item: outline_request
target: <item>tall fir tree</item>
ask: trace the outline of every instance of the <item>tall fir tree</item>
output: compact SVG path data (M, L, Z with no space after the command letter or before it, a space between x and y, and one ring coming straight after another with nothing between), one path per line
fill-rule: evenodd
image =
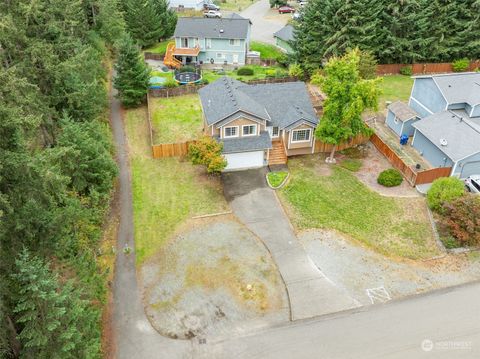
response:
M121 41L119 45L119 53L117 62L115 68L117 74L114 80L114 86L118 91L118 97L124 106L129 107L136 106L143 102L148 88L150 71L141 58L140 50L139 49L130 36L126 35Z
M147 47L152 45L159 41L163 34L162 22L162 18L158 13L157 7L153 0L125 0L124 4L125 14L125 19L128 31L133 39L142 47Z

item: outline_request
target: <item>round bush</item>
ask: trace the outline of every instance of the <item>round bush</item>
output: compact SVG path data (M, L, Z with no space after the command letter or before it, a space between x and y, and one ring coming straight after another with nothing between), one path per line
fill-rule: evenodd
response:
M460 197L465 194L464 183L460 179L453 177L443 177L435 180L432 185L427 194L427 202L429 207L434 211L441 212L443 204L451 201Z
M400 73L403 75L407 76L411 76L413 72L412 66L405 66L401 68L400 69Z
M254 70L252 68L248 67L243 67L237 70L237 75L242 76L250 76L254 75Z
M462 72L467 71L470 65L470 61L468 58L464 58L455 61L452 63L452 67L454 72Z
M378 183L386 187L392 187L397 186L401 184L403 180L403 178L401 174L398 170L394 169L388 169L386 170L381 172L378 177L377 180Z

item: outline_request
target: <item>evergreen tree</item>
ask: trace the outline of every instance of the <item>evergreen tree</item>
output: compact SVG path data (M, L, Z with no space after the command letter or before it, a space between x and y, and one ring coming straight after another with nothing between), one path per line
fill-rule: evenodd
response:
M117 73L114 83L115 88L118 90L118 97L124 106L130 107L139 105L145 98L149 83L149 70L141 58L139 49L134 43L130 36L125 36L119 44L119 53L118 60L115 66Z
M16 321L20 327L18 337L22 344L21 356L28 358L68 359L100 357L100 346L94 339L98 330L95 324L98 313L88 307L88 303L80 299L80 293L74 290L70 282L60 285L58 278L51 273L47 265L40 258L32 257L24 250L16 261L16 271L12 276L13 283L17 290L14 298L15 306L14 310Z
M128 31L133 39L142 47L148 47L155 44L163 36L162 17L157 12L157 8L153 0L125 0L124 4L125 12L125 19Z
M177 15L174 9L169 8L169 4L167 0L152 0L157 14L161 20L161 27L162 32L160 35L160 39L165 39L170 38L173 34L176 26L177 20Z
M320 85L322 90L326 95L322 120L316 130L316 137L326 143L333 145L332 151L327 162L334 162L334 156L337 145L343 142L346 142L357 135L370 133L370 129L366 126L361 117L362 114L365 109L376 109L378 105L378 98L380 91L378 86L380 79L365 80L360 78L358 69L359 61L358 49L347 52L342 58L332 57L324 67L325 75L316 75L312 78L312 82Z

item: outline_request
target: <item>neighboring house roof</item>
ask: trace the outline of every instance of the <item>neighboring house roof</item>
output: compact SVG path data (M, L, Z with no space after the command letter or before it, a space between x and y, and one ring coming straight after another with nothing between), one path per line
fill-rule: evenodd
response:
M274 33L274 37L277 37L285 41L291 41L294 39L293 34L293 30L294 30L293 26L289 25L287 25L278 31Z
M394 102L388 106L388 110L390 110L395 116L397 118L401 121L404 122L415 117L419 116L416 111L411 108L406 104L400 101L396 101Z
M469 73L450 74L419 76L414 78L432 78L435 82L449 104L456 103L466 103L472 106L480 104L480 73L468 72Z
M275 84L265 84L249 85L227 77L222 78L200 89L199 93L206 120L208 125L216 124L239 112L247 113L268 121L270 125L278 127L282 129L302 120L311 124L315 127L319 122L309 97L307 89L303 82L294 82Z
M222 18L211 18L189 17L179 17L177 23L174 34L174 37L185 37L208 38L242 39L246 39L249 31L250 20L244 18L237 14L232 14L231 16Z
M464 118L453 112L447 110L429 116L421 120L414 123L413 127L419 131L434 144L454 162L480 152L480 132L471 123L468 118Z
M262 131L259 136L254 136L231 138L224 138L220 140L218 137L214 137L217 141L221 141L223 144L223 153L233 153L249 151L263 150L272 148L271 140L268 131Z

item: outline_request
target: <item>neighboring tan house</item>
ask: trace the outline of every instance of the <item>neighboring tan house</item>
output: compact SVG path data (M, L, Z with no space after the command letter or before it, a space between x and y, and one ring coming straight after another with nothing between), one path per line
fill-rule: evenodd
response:
M274 34L275 42L277 47L279 47L287 53L289 54L293 53L293 49L292 49L291 45L290 45L294 38L293 33L293 26L289 25L287 25L275 33Z
M416 77L409 102L409 110L405 109L406 105L399 106L395 103L389 106L387 117L387 123L396 133L401 134L395 129L398 124L392 123L391 119L396 117L400 107L404 119L408 124L407 134L411 136L410 125L413 129L413 138L410 144L434 167L452 167L451 175L464 178L474 174L480 174L480 73L461 73L459 74L429 75Z
M189 9L202 10L204 6L205 1L203 0L170 0L169 3L169 7L172 8L182 8Z
M214 137L223 144L223 152L228 164L226 170L235 170L260 167L268 165L286 163L287 156L313 153L315 145L314 131L319 121L313 107L305 84L301 82L249 85L228 77L223 77L199 90L204 117L204 130L206 134Z
M179 17L177 23L174 34L175 42L175 48L173 53L183 64L194 63L201 64L205 63L218 64L223 64L244 65L246 61L246 55L249 49L250 41L251 23L249 19L246 19L236 14L233 14L227 17L219 18Z

